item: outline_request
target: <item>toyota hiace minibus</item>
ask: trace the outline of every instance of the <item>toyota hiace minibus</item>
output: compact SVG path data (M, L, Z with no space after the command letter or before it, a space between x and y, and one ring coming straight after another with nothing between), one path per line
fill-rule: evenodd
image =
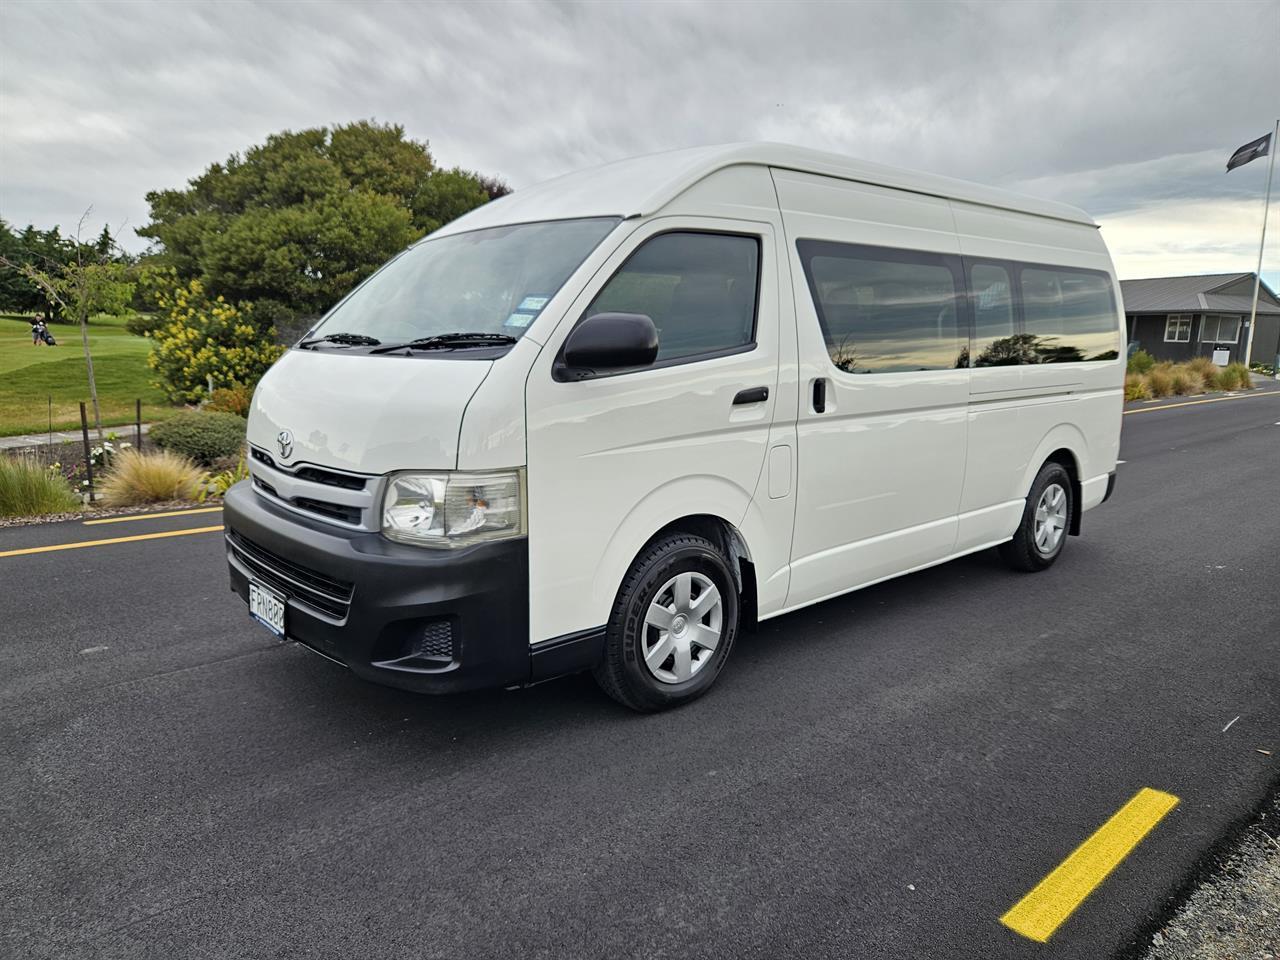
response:
M248 425L250 479L231 489L224 504L230 583L262 625L375 681L426 693L523 684L590 669L610 696L637 710L661 709L702 695L724 667L743 628L862 587L994 546L1019 571L1048 569L1113 487L1122 413L1122 311L1112 263L1094 222L1078 208L778 144L699 148L624 161L520 190L469 213L411 246L349 294L270 369L257 388Z

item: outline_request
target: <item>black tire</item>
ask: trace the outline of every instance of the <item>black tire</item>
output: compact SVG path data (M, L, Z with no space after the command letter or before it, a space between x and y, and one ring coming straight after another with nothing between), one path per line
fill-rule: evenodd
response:
M1061 464L1052 461L1046 463L1039 471L1028 495L1020 524L1012 539L997 548L1001 556L1013 569L1023 572L1036 572L1049 568L1058 559L1066 543L1076 507L1070 475ZM1056 484L1064 492L1066 513L1060 533L1050 550L1044 549L1036 543L1036 513L1045 490Z
M730 652L738 630L739 600L731 567L720 549L708 539L689 534L677 533L659 538L647 545L623 579L607 626L605 655L593 671L596 681L610 697L638 712L653 712L686 703L702 695L714 683ZM653 674L643 660L647 634L646 615L661 589L677 575L689 572L708 578L718 590L721 604L719 641L691 677L681 682L665 682Z

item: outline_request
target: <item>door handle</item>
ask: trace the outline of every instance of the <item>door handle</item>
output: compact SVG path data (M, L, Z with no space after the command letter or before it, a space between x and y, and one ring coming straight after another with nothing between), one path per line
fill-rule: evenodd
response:
M813 384L813 408L816 413L821 413L825 412L826 406L826 378L816 378Z
M769 391L767 386L762 386L740 390L735 396L732 401L733 405L737 405L757 403L767 401L769 396Z

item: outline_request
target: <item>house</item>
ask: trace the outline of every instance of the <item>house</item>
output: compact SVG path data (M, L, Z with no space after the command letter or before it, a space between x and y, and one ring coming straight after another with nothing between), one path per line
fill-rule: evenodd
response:
M1229 361L1244 360L1255 277L1253 272L1125 280L1121 284L1130 349L1141 348L1161 360L1183 361L1199 355L1212 356L1215 351L1226 350ZM1260 286L1252 358L1256 362L1274 364L1280 351L1280 300L1264 281Z

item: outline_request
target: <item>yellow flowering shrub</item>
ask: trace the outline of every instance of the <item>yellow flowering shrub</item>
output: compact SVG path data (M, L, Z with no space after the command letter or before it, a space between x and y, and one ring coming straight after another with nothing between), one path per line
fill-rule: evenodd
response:
M192 403L207 398L210 377L215 390L235 384L253 385L285 350L274 342L274 329L261 330L252 320L252 305L248 303L231 304L219 296L210 300L201 281L195 279L181 285L171 273L168 283L155 284L153 298L159 313L167 319L146 335L153 341L148 363L158 376L157 386L175 403Z

